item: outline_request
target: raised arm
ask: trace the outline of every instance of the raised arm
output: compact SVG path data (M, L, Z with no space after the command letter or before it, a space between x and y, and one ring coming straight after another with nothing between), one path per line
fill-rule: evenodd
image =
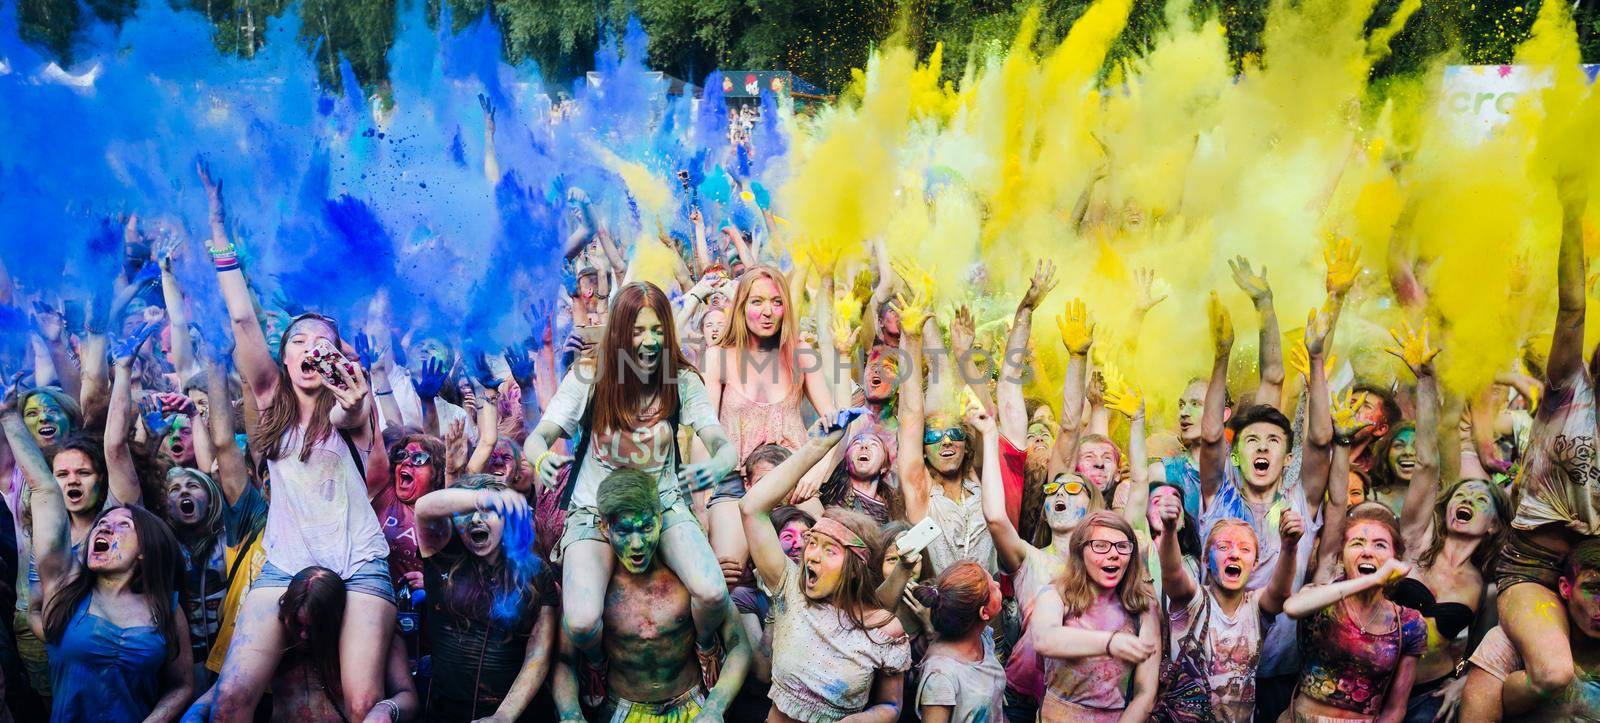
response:
M1056 323L1069 356L1063 388L1063 400L1058 435L1051 450L1047 471L1049 479L1074 468L1073 459L1083 427L1084 385L1088 362L1088 353L1093 341L1094 324L1090 322L1086 308L1081 299L1073 299L1067 303L1063 314L1057 317Z
M1245 257L1240 256L1229 262L1235 282L1250 298L1259 316L1259 354L1260 384L1254 398L1255 403L1275 406L1281 402L1281 391L1285 376L1282 355L1278 320L1275 311L1271 287L1267 280L1264 266L1258 275Z
M1420 331L1407 324L1390 332L1395 345L1384 350L1401 359L1417 379L1416 398L1416 421L1414 439L1417 463L1404 498L1401 517L1401 535L1409 550L1420 551L1431 530L1433 510L1439 491L1440 460L1438 442L1439 412L1440 401L1437 378L1434 372L1433 360L1441 350L1432 347L1427 323Z
M254 296L249 288L232 242L228 239L221 184L211 178L207 165L203 161L198 164L199 177L207 193L211 234L207 244L217 274L217 278L229 316L235 342L234 353L235 364L260 409L270 405L278 383L278 367L271 354L255 309Z
M966 388L990 416L998 417L997 403L988 386L988 375L978 364L974 354L978 349L974 341L976 334L976 323L969 307L964 304L957 308L950 324L951 356L962 386Z
M1332 411L1335 429L1334 442L1329 471L1329 492L1323 502L1323 522L1317 546L1317 558L1312 561L1314 569L1313 579L1320 583L1332 580L1337 571L1343 544L1342 534L1349 500L1348 487L1351 470L1350 463L1351 447L1356 436L1370 424L1357 416L1357 406L1352 395L1347 392Z
M422 557L430 557L442 550L449 542L452 531L452 517L456 515L469 515L480 512L493 512L501 515L506 526L531 523L531 513L524 495L512 489L491 490L487 489L442 489L426 494L415 503L415 511L418 547Z
M1122 384L1116 388L1107 390L1104 395L1106 407L1125 416L1130 423L1128 449L1130 477L1128 491L1123 511L1124 519L1136 530L1148 530L1149 477L1148 473L1145 410L1144 400L1140 391L1134 387Z
M1226 479L1227 456L1224 433L1224 416L1226 404L1228 363L1234 339L1234 332L1229 315L1216 293L1212 291L1208 308L1213 346L1213 369L1206 389L1201 424L1199 460L1199 473L1202 497L1201 508L1207 506Z
M1057 284L1054 264L1045 258L1038 262L1028 290L1019 301L1001 360L1001 371L996 382L995 393L1000 433L1018 449L1025 448L1029 416L1022 388L1026 378L1028 344L1031 334L1031 322L1033 313Z
M996 549L1001 569L1012 574L1019 570L1032 546L1021 537L1006 511L1005 492L1001 474L999 440L996 434L985 434L983 440L980 500L986 524Z
M1187 605L1198 591L1197 583L1184 563L1177 533L1183 510L1181 504L1174 498L1169 497L1159 501L1157 513L1163 529L1155 531L1155 540L1162 579L1162 591L1172 607Z
M739 504L750 554L757 573L765 584L774 589L781 583L788 560L777 532L771 525L770 512L785 500L802 476L844 438L844 429L837 429L823 436L812 436L792 455L766 475L754 486L749 488Z
M214 361L206 367L207 412L203 420L207 426L216 462L216 480L229 506L236 504L249 482L248 464L234 438L234 423L227 382L227 371L221 364Z
M1546 369L1546 381L1552 385L1564 385L1567 379L1583 369L1583 343L1586 297L1585 284L1586 264L1584 256L1582 223L1583 199L1564 198L1562 235L1557 265L1557 285L1558 307Z
M108 475L108 491L118 505L142 505L142 497L137 472L127 443L133 403L131 388L132 365L138 351L155 331L156 326L147 324L122 341L114 351L113 386L108 405L104 444Z
M167 317L171 332L171 363L180 376L193 370L194 361L192 336L189 317L182 288L173 268L174 259L182 247L183 237L174 234L157 242L155 247L156 259L161 272L161 285Z
M1306 434L1302 451L1302 488L1308 510L1314 510L1321 501L1330 483L1331 445L1334 431L1330 408L1330 396L1327 383L1327 339L1331 333L1330 320L1313 308L1308 318L1305 334L1308 387L1308 407L1306 421Z
M899 407L898 451L896 461L908 523L917 524L927 515L931 482L923 457L923 438L926 422L922 381L921 337L924 332L924 322L931 320L925 311L927 296L920 295L901 299L902 339L900 348L907 358L898 393Z
M18 412L16 385L22 376L18 375L8 378L0 377L0 423L4 428L17 467L21 472L28 489L32 521L32 545L42 590L46 601L64 581L71 568L68 516L62 489L55 481L48 464Z
M1299 514L1291 509L1285 509L1280 518L1278 532L1280 539L1281 557L1274 568L1270 582L1258 600L1258 606L1262 612L1269 616L1274 616L1283 609L1284 603L1293 593L1296 580L1298 547L1305 530L1305 522Z

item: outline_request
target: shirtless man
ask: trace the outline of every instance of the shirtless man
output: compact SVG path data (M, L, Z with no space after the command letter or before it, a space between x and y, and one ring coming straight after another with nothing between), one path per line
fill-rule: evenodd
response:
M728 654L708 692L701 678L688 590L656 554L662 528L662 513L653 475L623 468L601 482L596 499L602 525L617 557L605 599L602 644L608 662L606 700L594 720L639 723L691 721L719 721L743 682L752 655L740 628L739 618L730 608L721 629L723 648ZM563 722L583 722L573 664L575 649L565 639L552 686Z

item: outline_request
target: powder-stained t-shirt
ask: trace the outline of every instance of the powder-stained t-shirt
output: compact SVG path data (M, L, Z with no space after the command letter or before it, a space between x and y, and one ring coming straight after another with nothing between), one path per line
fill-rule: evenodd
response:
M992 637L984 635L984 658L976 663L937 654L929 654L922 662L915 702L919 710L926 706L949 706L953 708L950 720L956 723L996 723L1003 719L1005 673L996 656Z
M1213 708L1223 720L1248 720L1254 707L1256 674L1263 636L1270 619L1260 613L1259 602L1263 589L1246 592L1231 618L1225 613L1208 587L1203 587L1185 606L1173 606L1168 614L1175 648L1189 642L1200 647L1206 662L1207 687ZM1199 637L1203 628L1204 638Z
M1521 530L1532 530L1549 523L1562 523L1580 535L1600 534L1600 462L1596 456L1597 416L1594 386L1587 370L1580 368L1568 378L1551 384L1537 410L1519 483L1525 491L1513 522L1514 527Z
M1384 630L1366 633L1346 613L1346 600L1341 600L1300 621L1300 646L1304 668L1298 691L1312 700L1342 709L1376 716L1381 708L1401 658L1407 656L1420 657L1426 650L1427 626L1420 613L1415 610L1383 601L1379 603L1392 605L1398 614L1395 624Z
M835 606L810 601L803 593L800 566L788 561L782 581L772 595L773 625L773 651L770 698L776 708L787 716L808 723L837 720L867 707L876 673L900 674L911 667L910 643L907 635L891 636L881 628L869 630L854 628ZM829 661L829 665L818 665L818 661Z

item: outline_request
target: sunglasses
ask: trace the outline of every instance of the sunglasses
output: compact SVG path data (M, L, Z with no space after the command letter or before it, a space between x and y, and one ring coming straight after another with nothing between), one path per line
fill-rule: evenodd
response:
M425 451L408 452L402 451L395 456L394 464L407 464L417 466L427 465L431 459L431 455Z
M1042 489L1045 496L1049 496L1054 494L1058 491L1064 489L1068 495L1077 495L1083 493L1085 489L1084 485L1080 482L1076 480L1051 480L1043 484Z
M963 442L967 440L967 436L965 430L959 427L953 427L941 430L935 429L925 430L923 437L923 445L930 445L938 444L942 441L947 439L953 442Z
M1105 554L1109 553L1114 549L1119 553L1125 555L1130 555L1133 551L1133 543L1124 541L1120 542L1113 542L1099 539L1089 541L1084 545L1097 554Z

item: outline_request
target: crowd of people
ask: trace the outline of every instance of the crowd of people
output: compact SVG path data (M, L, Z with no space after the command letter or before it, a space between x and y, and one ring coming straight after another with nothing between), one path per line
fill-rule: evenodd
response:
M13 623L0 638L6 716L19 720L857 721L1383 721L1600 719L1600 487L1593 361L1583 360L1586 295L1581 192L1568 192L1556 277L1560 305L1549 342L1469 408L1444 400L1434 362L1441 345L1407 271L1390 269L1396 300L1415 320L1393 330L1390 350L1410 375L1330 386L1331 340L1362 263L1347 244L1328 250L1325 300L1285 350L1268 277L1243 258L1194 323L1209 325L1210 349L1172 350L1212 369L1172 395L1175 418L1148 420L1137 368L1114 374L1094 355L1097 328L1080 300L1055 317L1066 365L1053 399L1027 393L1037 341L1033 317L1056 286L1054 260L1040 259L1003 336L980 340L963 299L934 299L925 273L868 240L865 264L803 263L770 223L752 235L729 223L710 233L697 211L671 289L641 280L581 190L570 193L564 290L532 310L533 338L503 350L473 348L438 324L404 329L377 313L353 323L264 306L230 237L221 182L200 165L211 235L191 242L127 219L121 275L82 319L5 284L5 302L34 305L30 364L5 371L0 409L0 593L14 601ZM185 253L208 256L230 327L224 341L197 331L173 261ZM1244 293L1258 313L1258 376L1230 374L1235 325L1218 295Z

